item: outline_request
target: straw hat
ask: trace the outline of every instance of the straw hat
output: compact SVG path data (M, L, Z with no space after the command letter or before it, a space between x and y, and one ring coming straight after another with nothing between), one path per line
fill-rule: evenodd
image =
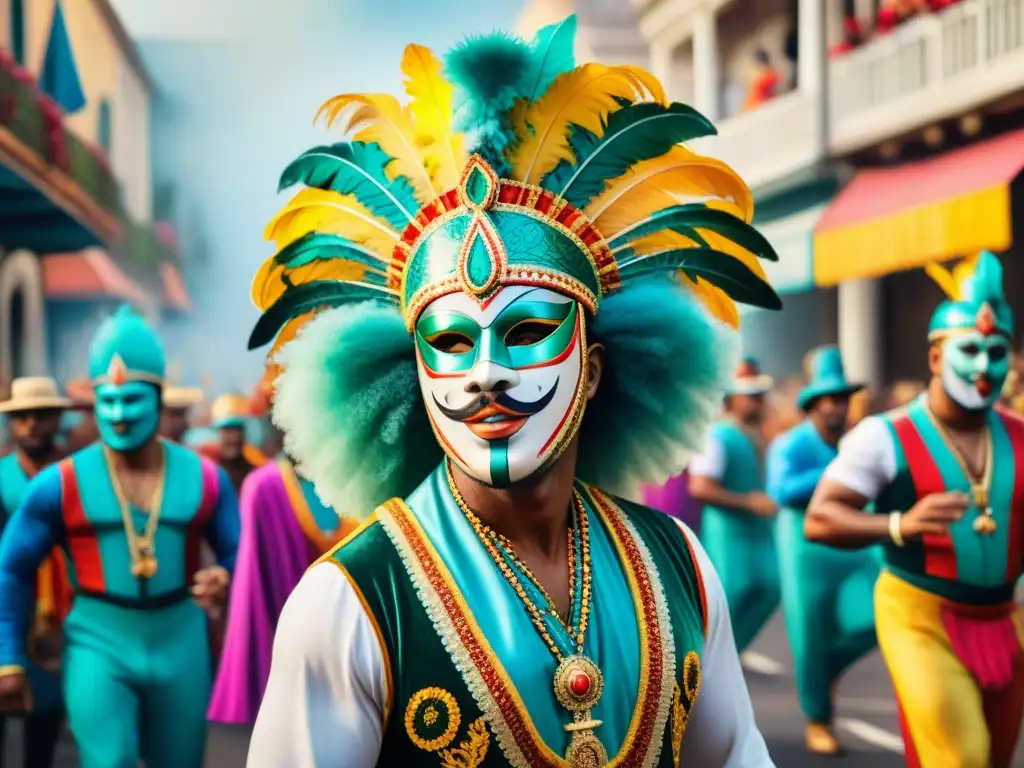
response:
M12 413L32 410L53 409L66 409L71 407L73 401L61 396L57 385L54 379L47 377L24 377L14 379L11 384L11 396L9 400L0 403L0 413Z
M162 397L163 405L168 408L175 409L182 409L191 407L199 404L203 402L204 396L202 389L198 388L174 386L164 386Z
M248 400L245 396L238 394L226 394L218 397L213 403L211 409L211 426L216 429L245 427L248 419L252 416Z

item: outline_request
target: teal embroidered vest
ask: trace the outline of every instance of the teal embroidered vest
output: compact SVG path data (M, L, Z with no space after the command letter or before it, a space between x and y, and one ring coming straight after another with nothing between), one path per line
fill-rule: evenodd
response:
M389 695L379 766L476 768L568 766L562 756L568 737L557 722L548 723L545 705L555 700L552 683L555 660L549 652L533 653L531 642L539 637L532 625L499 648L494 622L518 620L526 610L495 593L491 611L470 612L468 595L455 582L471 584L475 575L483 583L499 570L489 562L489 572L467 573L465 562L445 562L437 552L445 544L432 539L425 529L434 525L435 511L418 504L419 490L410 497L410 505L395 499L380 507L368 523L327 556L347 573L376 625L386 658ZM628 701L630 713L595 711L593 716L610 722L596 730L611 757L610 765L675 767L691 708L699 693L706 615L703 584L687 540L671 517L587 489L582 494L592 528L599 525L618 551L621 574L593 569L595 599L611 593L616 577L623 576L632 598L619 615L607 614L606 624L634 628L632 658L617 659L617 647L586 648L606 677L604 700L612 698L631 668L638 670ZM542 684L519 690L511 678L539 671ZM609 744L611 720L624 723L619 743ZM592 624L588 632L611 643L612 630L603 633ZM563 744L549 744L540 733L564 735ZM533 655L524 659L516 653L525 648Z
M991 535L978 534L973 525L982 510L972 501L963 518L951 526L948 535L928 535L899 547L890 542L885 547L886 567L897 576L924 590L956 602L983 605L1004 603L1012 599L1014 586L1022 571L1022 538L1024 534L1024 476L1016 469L1024 466L1024 420L1015 414L995 408L988 415L989 432L993 443L993 465L988 499L996 527ZM896 458L896 477L875 502L875 511L881 514L908 510L920 499L929 494L948 491L961 491L971 496L971 484L950 447L926 411L923 400L919 399L908 406L882 415L892 435Z

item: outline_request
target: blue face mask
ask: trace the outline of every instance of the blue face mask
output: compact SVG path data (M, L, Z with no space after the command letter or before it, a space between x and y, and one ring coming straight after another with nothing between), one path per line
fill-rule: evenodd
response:
M139 449L157 434L160 418L159 391L152 383L133 381L121 385L102 384L95 387L95 419L103 442L115 451L125 452Z

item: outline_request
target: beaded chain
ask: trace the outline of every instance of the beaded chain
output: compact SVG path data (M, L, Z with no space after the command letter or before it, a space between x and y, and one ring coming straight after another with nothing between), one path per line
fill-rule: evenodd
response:
M560 623L576 643L576 653L582 655L592 596L589 537L589 525L584 505L578 493L574 491L573 525L569 532L570 604L576 608L576 590L578 585L580 597L577 610L571 610L569 623L565 623L559 615L554 602L536 577L515 553L510 541L485 524L468 506L455 485L450 463L445 462L449 487L457 504L473 528L478 537L506 580L512 587L528 612L535 627L557 660L561 662L564 657L563 651L549 632L544 620L545 612ZM539 594L549 607L543 612L528 593L526 585Z

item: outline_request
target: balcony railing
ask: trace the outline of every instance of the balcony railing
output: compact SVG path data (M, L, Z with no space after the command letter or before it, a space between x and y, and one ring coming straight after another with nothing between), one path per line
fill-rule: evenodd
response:
M1024 0L965 0L939 14L916 19L883 38L874 41L830 63L830 91L831 142L833 151L848 152L981 106L1024 88Z
M752 188L808 166L817 160L818 99L800 91L793 91L782 95L764 104L756 110L717 122L718 135L695 143L695 149L712 155L730 164Z

